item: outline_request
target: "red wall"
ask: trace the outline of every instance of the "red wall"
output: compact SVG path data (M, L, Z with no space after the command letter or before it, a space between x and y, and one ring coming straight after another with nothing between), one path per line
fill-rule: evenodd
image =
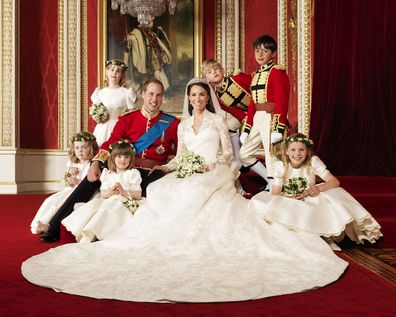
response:
M277 40L277 0L245 0L245 71L249 73L255 71L257 68L257 64L254 58L253 41L261 35L268 34Z
M49 0L41 0L37 1L20 1L20 115L20 142L21 148L40 149L58 149L58 82L57 78L58 72L58 30L57 26L58 16L58 12L57 1Z

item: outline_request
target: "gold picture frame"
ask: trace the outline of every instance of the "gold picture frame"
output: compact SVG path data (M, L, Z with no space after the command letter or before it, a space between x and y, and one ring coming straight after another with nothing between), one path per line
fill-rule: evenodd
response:
M141 85L145 79L157 77L164 82L166 87L164 101L161 109L168 113L180 116L182 111L185 87L186 83L193 77L199 76L202 59L203 43L203 0L179 0L174 16L166 12L162 16L154 18L153 29L157 35L159 31L164 32L163 38L170 47L165 53L169 53L170 60L168 64L163 64L161 74L155 73L147 68L142 71L143 67L139 67L131 55L137 56L136 51L132 49L134 43L131 39L135 40L142 32L135 36L141 28L138 25L137 19L128 15L121 15L119 9L111 10L111 0L98 0L98 87L103 87L105 75L105 61L112 58L117 58L126 62L129 67L127 75L127 86L132 86L140 94Z

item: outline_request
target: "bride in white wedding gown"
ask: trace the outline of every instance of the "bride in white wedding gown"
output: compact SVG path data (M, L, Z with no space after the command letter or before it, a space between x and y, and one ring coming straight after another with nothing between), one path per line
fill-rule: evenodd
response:
M58 291L97 298L155 302L171 301L190 302L217 302L246 300L299 292L326 285L338 279L347 266L347 262L337 257L326 243L314 234L290 231L278 224L269 224L263 221L260 216L247 209L248 201L236 192L234 182L238 174L232 163L232 148L227 129L221 116L221 111L207 84L200 79L193 79L187 86L183 120L178 129L179 140L178 155L183 151L190 150L203 156L210 169L204 173L197 173L185 178L177 178L173 172L148 186L147 199L142 202L133 219L108 239L90 244L67 244L30 258L22 264L22 275L32 283ZM173 171L174 165L172 160L166 167ZM213 102L217 115L207 110L213 108ZM193 109L192 116L187 112L187 107Z

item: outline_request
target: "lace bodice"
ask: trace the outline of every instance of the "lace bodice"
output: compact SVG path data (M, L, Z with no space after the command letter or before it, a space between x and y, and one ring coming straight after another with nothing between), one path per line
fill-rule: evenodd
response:
M93 103L97 103L102 102L107 108L109 112L110 117L108 118L111 120L117 120L119 116L126 112L126 111L135 109L134 104L136 100L136 95L133 90L124 87L112 88L106 87L101 89L97 88L92 95L91 99Z
M293 168L290 164L286 168L283 163L284 162L279 161L274 164L275 166L274 181L274 185L281 187L286 183L288 179L296 177L302 177L306 178L308 182L306 186L313 186L316 182L316 175L323 179L329 171L327 169L324 163L316 156L311 157L311 165L306 165L300 168Z
M223 119L218 115L205 110L200 129L197 134L193 129L194 116L192 116L180 123L178 129L178 140L177 155L187 150L192 151L204 157L207 165L211 167L217 164L229 164L232 159L232 147L227 127ZM176 165L175 160L172 160L168 165L170 169L174 169Z

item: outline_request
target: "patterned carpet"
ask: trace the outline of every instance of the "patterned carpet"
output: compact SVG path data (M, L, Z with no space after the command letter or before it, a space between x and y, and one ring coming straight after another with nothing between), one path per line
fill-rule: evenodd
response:
M356 247L348 249L344 249L342 253L356 262L373 272L379 275L385 279L396 285L396 248L389 248L379 249L373 248Z

